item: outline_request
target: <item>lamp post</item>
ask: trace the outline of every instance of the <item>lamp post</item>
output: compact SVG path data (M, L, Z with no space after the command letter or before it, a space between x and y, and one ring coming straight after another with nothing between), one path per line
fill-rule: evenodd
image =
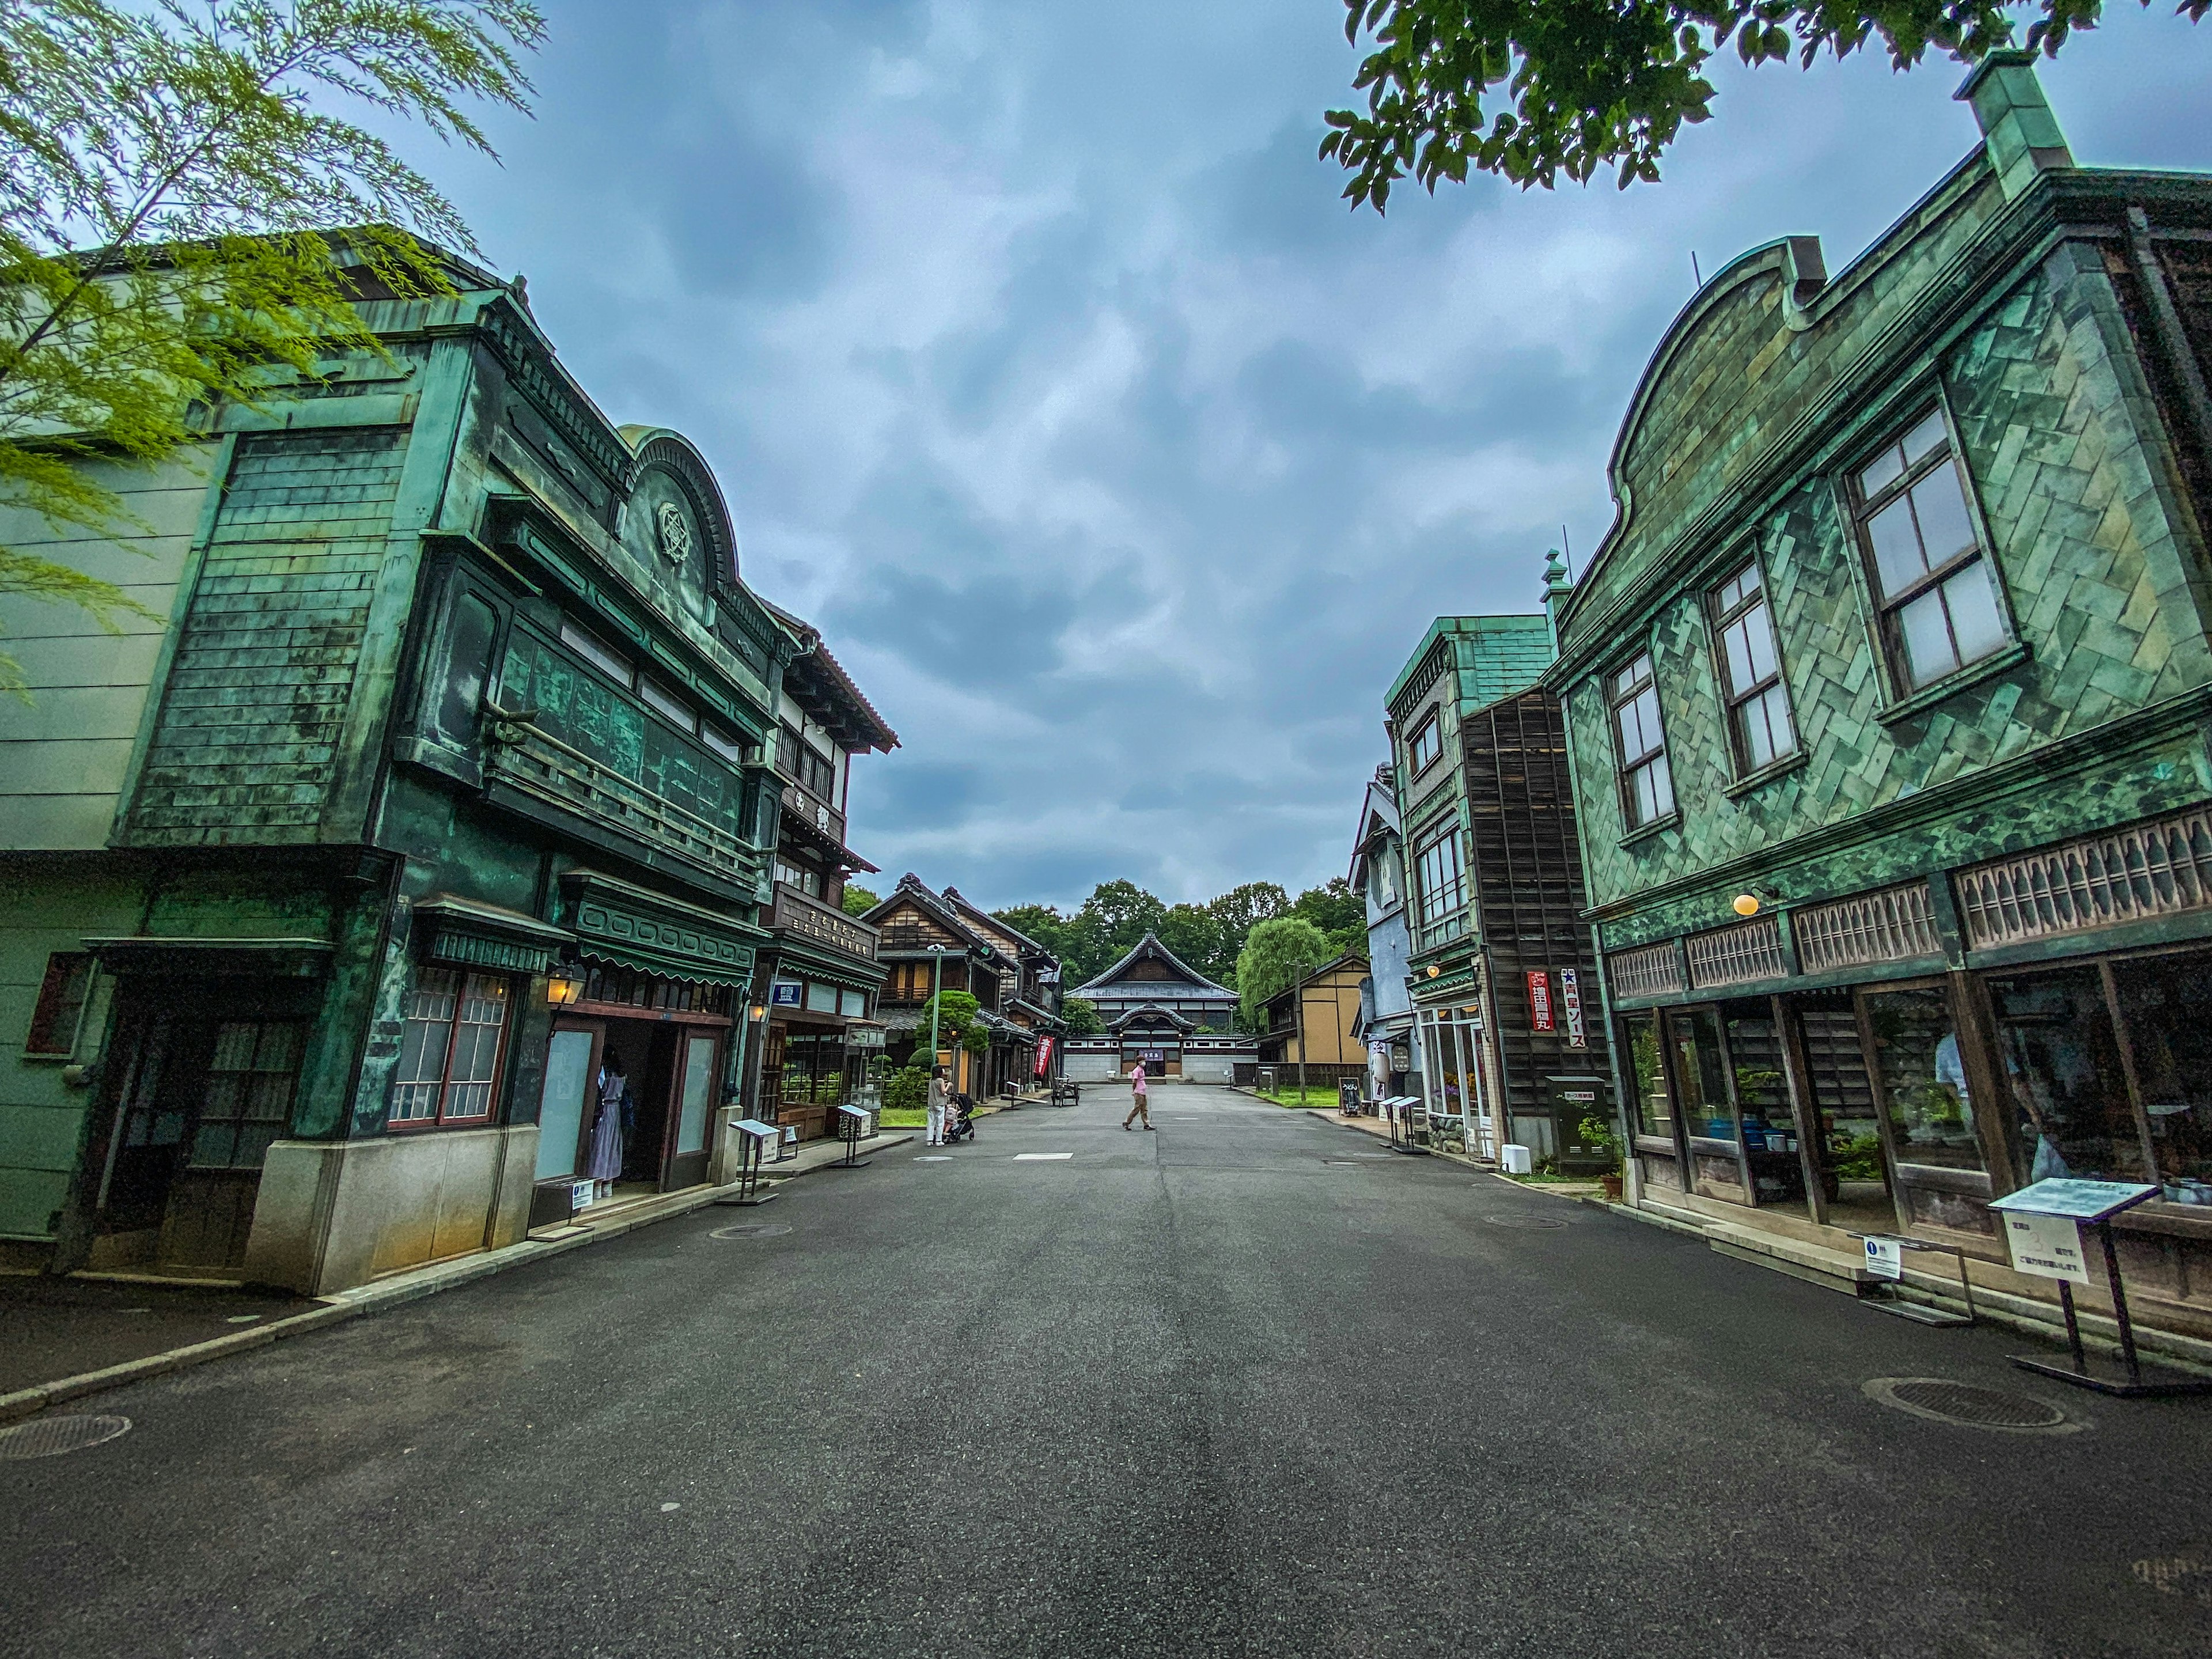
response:
M1294 1028L1299 1048L1298 1073L1299 1106L1304 1108L1307 1081L1306 1063L1306 1042L1304 1024L1304 987L1310 970L1302 964L1295 983L1294 993Z
M932 1016L930 1052L930 1066L933 1072L938 1064L939 1018L941 1012L941 970L945 945L934 944L928 947L933 957L933 991L931 1001Z

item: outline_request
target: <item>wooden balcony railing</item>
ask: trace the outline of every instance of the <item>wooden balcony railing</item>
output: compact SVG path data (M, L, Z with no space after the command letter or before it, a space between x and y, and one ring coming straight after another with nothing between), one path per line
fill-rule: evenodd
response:
M781 881L775 884L769 925L854 957L872 962L877 959L879 930Z
M484 755L488 775L520 791L684 858L724 878L758 890L766 874L767 854L740 839L734 832L677 805L522 720L493 710Z

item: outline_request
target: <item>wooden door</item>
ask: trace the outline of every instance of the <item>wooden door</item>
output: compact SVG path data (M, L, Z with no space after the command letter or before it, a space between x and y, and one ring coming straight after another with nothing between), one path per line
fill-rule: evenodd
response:
M700 1184L706 1181L714 1109L717 1103L721 1042L717 1033L689 1026L680 1028L673 1091L672 1131L662 1181L663 1190L676 1190Z

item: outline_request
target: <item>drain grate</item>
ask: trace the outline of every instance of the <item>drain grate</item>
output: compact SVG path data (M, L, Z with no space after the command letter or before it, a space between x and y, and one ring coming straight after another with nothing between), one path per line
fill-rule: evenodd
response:
M793 1231L793 1227L787 1224L738 1224L714 1230L708 1236L716 1240L743 1240L785 1235Z
M21 1461L56 1455L94 1446L120 1437L132 1427L130 1419L116 1415L66 1415L38 1419L0 1431L0 1461Z
M1923 1418L1956 1425L2027 1432L2069 1432L2082 1426L2070 1420L2061 1408L2039 1398L1942 1378L1876 1378L1863 1385L1863 1391L1877 1401Z
M1530 1230L1563 1228L1570 1224L1565 1220L1554 1218L1522 1215L1500 1215L1483 1218L1489 1224L1504 1227Z

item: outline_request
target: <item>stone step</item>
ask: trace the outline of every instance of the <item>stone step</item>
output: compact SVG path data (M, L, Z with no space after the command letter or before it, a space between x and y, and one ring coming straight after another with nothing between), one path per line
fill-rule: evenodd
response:
M1876 1281L1866 1268L1862 1257L1736 1224L1708 1219L1705 1229L1710 1245L1716 1252L1855 1296L1863 1296Z

